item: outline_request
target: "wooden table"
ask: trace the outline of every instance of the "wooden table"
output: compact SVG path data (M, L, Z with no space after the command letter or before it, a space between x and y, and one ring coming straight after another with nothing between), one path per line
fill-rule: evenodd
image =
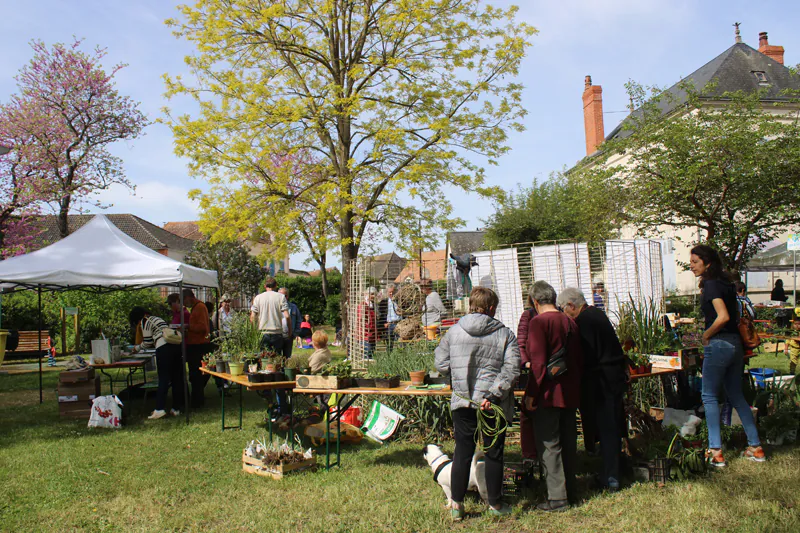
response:
M265 382L258 383L249 381L246 375L235 375L213 371L206 367L200 367L201 372L227 381L239 385L239 422L238 426L225 426L225 397L224 390L221 399L221 426L223 431L227 429L242 429L242 416L243 412L242 395L242 390L262 391L283 390L291 393L293 388L296 386L295 381ZM272 438L272 425L271 416L267 416L270 435L270 441ZM290 416L292 416L292 402L290 398L289 402Z

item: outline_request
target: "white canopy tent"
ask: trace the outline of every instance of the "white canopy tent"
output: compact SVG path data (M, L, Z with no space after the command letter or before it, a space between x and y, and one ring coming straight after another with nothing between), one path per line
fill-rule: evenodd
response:
M36 289L39 293L39 327L41 331L41 291L88 290L103 292L159 286L196 287L218 288L217 273L184 264L153 251L135 240L117 228L104 215L97 215L90 222L66 238L37 251L5 260L0 262L0 287L6 292L24 289ZM39 354L40 396L42 402L41 337ZM182 352L185 364L186 353L184 344ZM188 389L185 382L185 394Z

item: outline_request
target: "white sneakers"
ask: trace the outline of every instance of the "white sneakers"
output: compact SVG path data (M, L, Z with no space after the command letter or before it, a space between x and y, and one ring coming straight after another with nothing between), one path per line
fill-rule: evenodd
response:
M154 410L148 418L148 419L152 420L156 420L167 416L167 412L164 410ZM176 417L180 415L180 411L175 409L171 409L169 414Z

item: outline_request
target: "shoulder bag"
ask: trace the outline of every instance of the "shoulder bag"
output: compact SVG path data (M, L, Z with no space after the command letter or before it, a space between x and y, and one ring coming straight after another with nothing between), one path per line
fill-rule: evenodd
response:
M554 380L562 376L568 372L567 353L567 349L572 331L571 325L568 321L568 326L567 333L561 347L549 356L546 368L546 374L549 378Z
M758 333L755 328L753 320L750 317L748 313L742 313L739 319L738 328L742 343L745 349L751 350L757 348L762 343Z

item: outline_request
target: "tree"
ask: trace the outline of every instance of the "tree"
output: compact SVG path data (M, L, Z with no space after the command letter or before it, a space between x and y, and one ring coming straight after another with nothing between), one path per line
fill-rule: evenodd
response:
M709 84L701 92L685 82L680 88L687 94L686 103L665 116L664 109L672 107L672 93L654 89L651 94L640 85L630 84L629 92L637 109L624 124L630 136L610 141L602 146L604 154L593 169L580 171L591 180L598 180L611 190L610 175L615 178L617 192L624 195L624 219L644 232L657 234L666 228L699 228L704 234L702 239L719 250L727 268L737 272L765 244L800 221L800 131L796 102L784 102L782 109L762 101L760 92L736 92L713 96L714 84Z
M332 245L339 248L344 270L342 293L347 293L349 262L357 257L362 243L376 225L399 224L394 230L402 234L409 221L395 218L396 209L412 202L426 206L431 223L449 223L450 204L444 191L447 185L489 196L497 191L484 185L484 169L472 159L478 156L491 164L506 151L507 130L522 130L521 86L507 79L515 76L535 28L515 21L516 7L505 10L480 5L480 0L198 0L194 6L181 6L182 20L168 20L177 36L197 44L197 53L186 58L196 83L167 76L167 95L191 95L200 106L199 116L168 116L175 137L177 154L189 158L191 173L234 190L258 177L263 209L269 212L275 200L282 198L299 206L305 196L321 221L330 215L335 233ZM287 175L270 173L269 155L289 155L306 150L321 161L316 180L294 191L287 186Z
M109 153L108 146L117 141L136 139L148 122L145 115L139 111L137 102L119 94L114 85L114 76L125 65L117 65L107 75L100 63L107 52L98 48L92 54L79 50L81 41L77 40L69 46L57 43L49 50L42 41L33 41L34 58L16 76L19 93L12 96L4 111L8 113L14 140L25 140L25 169L33 174L42 186L45 201L56 210L60 237L68 236L68 212L75 202L86 201L89 196L116 183L133 188L124 175L121 160Z
M596 181L578 179L574 176L560 173L551 175L550 179L541 183L534 182L530 188L519 187L517 191L507 191L497 206L494 214L486 221L487 243L494 246L557 240L575 240L589 242L601 241L616 236L616 230L613 215L618 208L618 196L596 188Z
M261 282L264 277L264 272L256 259L252 256L244 245L234 240L212 242L206 239L196 242L192 250L185 256L184 261L188 264L217 272L220 290L222 294L228 294L233 297L240 296L251 297L259 292Z

